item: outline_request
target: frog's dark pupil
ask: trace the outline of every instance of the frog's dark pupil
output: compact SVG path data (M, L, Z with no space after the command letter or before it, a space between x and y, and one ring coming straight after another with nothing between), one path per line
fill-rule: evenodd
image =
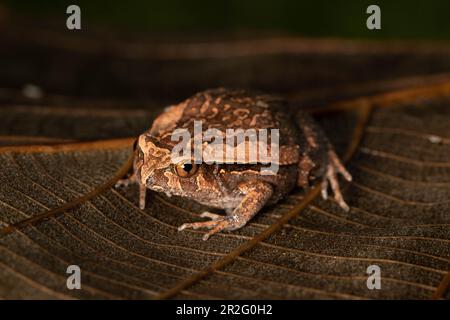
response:
M183 170L189 173L193 168L193 165L188 163L183 165Z

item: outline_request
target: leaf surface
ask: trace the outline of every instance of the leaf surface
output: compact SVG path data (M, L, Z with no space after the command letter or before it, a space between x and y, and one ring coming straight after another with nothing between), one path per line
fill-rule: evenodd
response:
M0 42L9 50L0 50L0 220L0 298L74 298L139 299L192 298L226 299L257 298L293 299L308 298L355 299L386 298L449 298L450 226L450 98L448 45L435 43L363 42L325 39L273 38L257 39L159 42L152 39L122 40L100 33L80 36L17 25L0 29ZM140 210L138 206L138 190L134 187L117 190L110 187L130 167L129 159L134 138L148 127L160 109L200 90L219 86L241 87L282 94L296 107L304 107L315 115L353 175L352 183L343 183L344 198L352 208L347 214L332 201L321 201L316 187L306 193L298 189L276 205L265 208L244 229L219 234L204 243L201 231L176 231L182 223L201 220L199 214L204 208L195 203L154 193L149 194L148 208ZM80 265L82 272L82 290L67 290L68 265ZM370 264L381 267L382 290L369 290L366 284ZM36 82L44 92L41 99L32 99L23 94L22 85Z
M343 212L335 203L307 195L312 202L307 206L302 190L297 190L279 204L264 209L248 226L235 232L219 234L206 242L201 241L202 231L176 231L182 222L197 220L202 208L183 199L168 199L159 194L151 193L149 208L140 211L137 204L137 191L134 187L122 190L109 189L62 214L25 225L0 237L1 293L4 298L166 298L427 298L431 298L448 270L449 265L450 149L448 129L444 124L450 122L448 87L440 87L435 98L424 101L409 99L395 105L375 106L369 118L360 116L365 106L323 117L319 120L342 155L347 150L355 152L348 165L355 181L344 186L344 196L352 207L349 213ZM0 217L5 228L70 202L100 187L121 168L129 156L132 140L123 139L110 142L77 143L43 148L27 147L4 147L0 153L3 168L0 179ZM83 273L83 290L66 290L66 267L72 264L80 265ZM368 290L366 268L373 264L381 266L383 290ZM352 139L362 140L351 149ZM284 224L286 215L290 215L290 220ZM272 227L272 232L263 231Z

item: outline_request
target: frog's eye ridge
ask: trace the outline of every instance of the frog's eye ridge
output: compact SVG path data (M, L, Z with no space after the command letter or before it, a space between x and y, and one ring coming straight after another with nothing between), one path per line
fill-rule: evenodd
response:
M181 177L186 178L184 177L189 177L193 175L197 172L198 168L197 164L189 162L180 162L182 163L178 163L175 167L176 174Z

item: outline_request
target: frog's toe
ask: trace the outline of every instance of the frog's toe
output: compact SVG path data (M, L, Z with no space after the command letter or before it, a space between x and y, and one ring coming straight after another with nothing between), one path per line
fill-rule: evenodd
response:
M351 181L351 176L343 166L338 159L336 155L334 155L336 161L332 161L328 166L326 174L322 186L322 195L324 199L327 199L328 193L328 185L330 185L333 192L335 201L337 202L340 207L346 211L349 211L349 207L344 200L341 192L340 187L338 182L337 173L341 173L347 181Z
M202 239L206 241L214 234L224 230L231 230L236 227L233 222L235 220L223 216L210 213L206 214L201 214L214 220L209 221L190 223L186 223L182 225L178 228L179 232L185 229L193 229L195 230L201 228L212 229L204 235Z
M329 154L329 158L330 166L333 166L334 170L339 173L348 181L352 181L352 177L351 175L344 166L334 151L330 151Z
M130 185L131 183L130 179L121 179L117 181L115 185L115 188L126 187Z
M228 230L230 226L230 223L228 219L223 219L219 221L218 221L217 225L211 230L205 234L202 238L202 240L206 241L207 240L214 234L224 230Z
M330 183L333 191L334 196L334 200L337 202L340 207L346 211L349 211L350 209L343 198L341 191L336 178L332 179L331 179Z
M199 222L189 223L185 223L178 227L178 231L181 231L185 229L193 229L195 230L201 228L208 228L210 229L214 227L217 223L217 221L215 220L210 220L212 221Z
M335 194L334 198L338 204L344 211L348 212L350 209L350 208L345 201L342 196L339 190L337 193L335 190Z
M321 194L323 199L326 200L328 199L328 178L326 177L327 178L323 179L321 189Z
M225 217L222 215L213 213L206 211L202 213L201 212L200 217L205 218L210 218L212 220L217 220L222 219Z

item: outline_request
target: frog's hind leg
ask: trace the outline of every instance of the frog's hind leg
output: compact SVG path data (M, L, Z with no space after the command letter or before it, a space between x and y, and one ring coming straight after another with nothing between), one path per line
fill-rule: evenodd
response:
M310 183L309 182L310 178L310 174L312 170L315 166L313 161L311 160L309 156L305 155L304 155L299 162L298 167L297 185L307 191L310 187Z
M331 186L334 196L334 198L341 208L348 211L349 207L344 200L338 182L337 173L341 174L347 181L351 181L352 177L342 164L328 140L325 134L309 115L301 111L297 115L297 122L301 131L300 139L303 150L300 160L299 165L297 184L304 189L309 189L309 181L322 177L322 198L328 199L328 186Z
M296 121L300 131L299 140L302 151L300 155L300 160L298 164L298 168L297 185L305 190L308 190L310 186L310 181L315 179L312 173L317 177L322 176L323 167L320 165L327 162L326 148L323 147L327 145L327 140L321 129L308 114L302 111L298 111L296 117Z

